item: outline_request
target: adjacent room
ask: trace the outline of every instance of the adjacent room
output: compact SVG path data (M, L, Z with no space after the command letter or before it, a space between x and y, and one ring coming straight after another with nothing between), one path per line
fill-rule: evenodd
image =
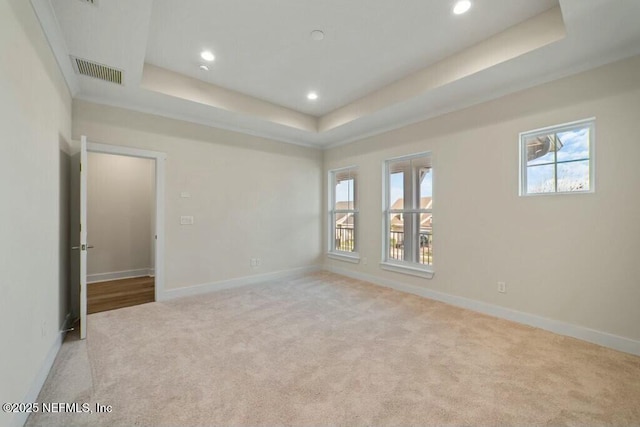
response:
M88 153L87 164L87 219L88 235L91 239L87 254L87 314L94 313L151 302L155 300L153 257L155 245L155 188L155 165L152 160L148 159L99 153Z
M640 425L640 220L640 34L638 1L584 0L303 1L49 0L0 0L0 128L4 153L0 158L0 195L0 317L5 326L0 361L1 426L503 425Z

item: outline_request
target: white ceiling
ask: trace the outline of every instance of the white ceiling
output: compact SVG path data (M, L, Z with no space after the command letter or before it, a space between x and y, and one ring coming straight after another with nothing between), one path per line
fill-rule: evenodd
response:
M469 14L458 16L451 14L451 1L403 0L399 2L384 0L265 1L261 0L225 1L189 0L189 8L174 0L154 0L146 56L146 62L315 116L324 115L373 91L557 5L557 0L485 0ZM199 70L199 53L202 48L212 49L217 58L208 73ZM326 35L322 41L311 40L310 31L320 28ZM304 95L310 90L316 90L321 97L315 102L309 102Z
M304 0L186 0L100 0L95 6L80 0L31 0L74 97L301 144L323 147L340 144L494 98L514 91L640 53L640 0L473 0L473 6L466 15L452 15L453 0L349 0L308 1ZM120 86L76 74L70 64L69 54L124 70L124 86ZM209 49L217 56L207 73L199 69L201 49ZM318 29L325 32L324 41L311 40L310 31ZM320 99L307 101L306 92L316 90Z

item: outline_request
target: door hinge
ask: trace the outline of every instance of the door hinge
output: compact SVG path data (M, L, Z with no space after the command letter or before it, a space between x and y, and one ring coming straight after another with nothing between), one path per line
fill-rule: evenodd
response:
M79 167L80 172L82 172L82 162L81 164L80 162Z

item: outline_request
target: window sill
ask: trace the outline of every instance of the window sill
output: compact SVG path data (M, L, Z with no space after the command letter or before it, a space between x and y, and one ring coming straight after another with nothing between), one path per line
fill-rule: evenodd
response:
M385 262L381 262L380 265L382 269L395 272L429 279L433 278L435 273L433 270L425 268L420 268L404 265L393 263Z
M579 194L594 194L596 189L592 189L588 190L574 191L559 191L551 192L531 193L527 193L521 190L520 197L531 197L554 196L568 195Z
M332 252L328 252L327 255L330 258L338 260L352 263L357 264L361 261L360 260L359 254L355 253L351 254Z

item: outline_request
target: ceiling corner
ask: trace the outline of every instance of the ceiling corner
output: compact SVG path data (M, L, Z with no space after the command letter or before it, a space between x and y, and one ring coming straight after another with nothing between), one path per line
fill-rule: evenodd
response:
M72 97L74 97L80 92L80 87L78 79L75 73L69 56L69 52L53 8L49 0L31 0L31 4L40 23L46 38L57 62Z

